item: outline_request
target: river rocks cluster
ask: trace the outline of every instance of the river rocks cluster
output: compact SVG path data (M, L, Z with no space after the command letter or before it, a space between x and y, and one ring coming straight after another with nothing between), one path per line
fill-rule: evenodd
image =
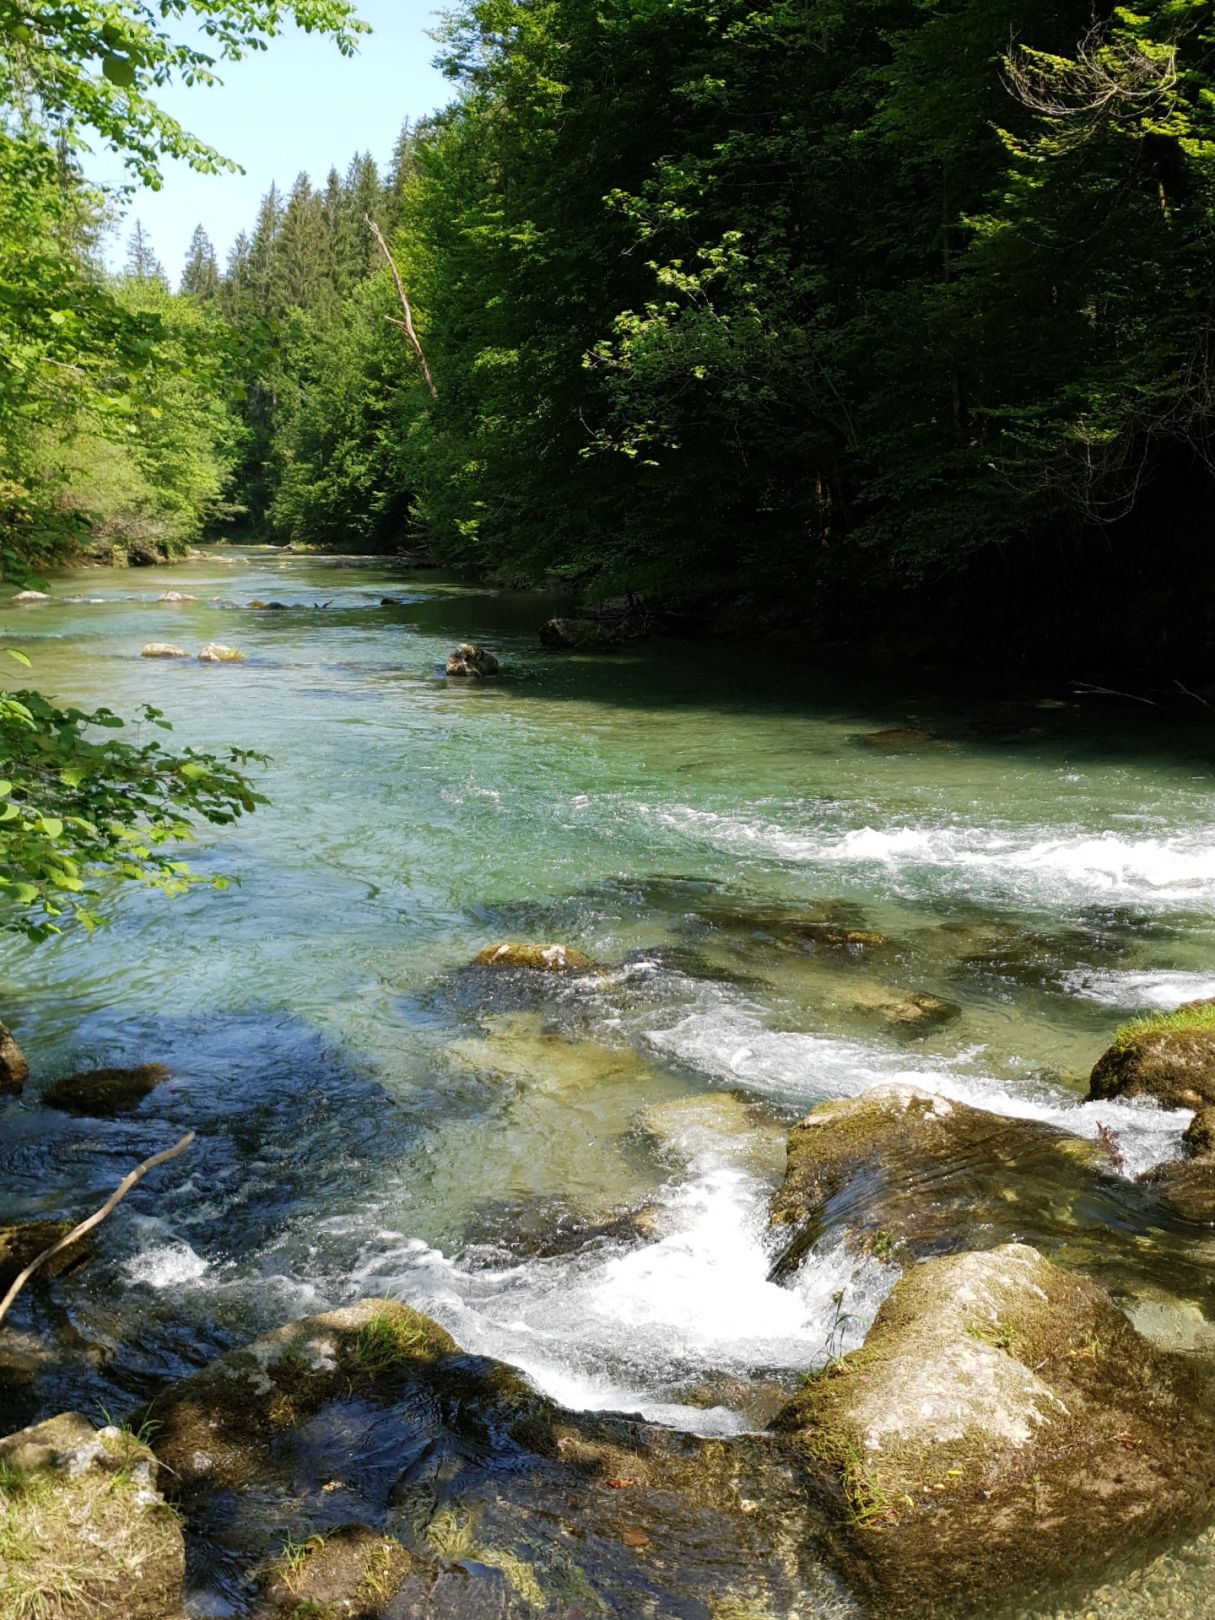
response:
M689 1404L731 1400L758 1432L702 1440L626 1416L563 1411L505 1364L466 1353L443 1326L403 1303L374 1298L286 1325L165 1389L130 1421L148 1444L68 1413L0 1443L0 1594L7 1546L25 1547L38 1580L53 1581L70 1534L97 1553L55 1612L58 1620L94 1620L122 1590L122 1612L144 1620L180 1620L184 1533L203 1567L224 1568L253 1620L447 1620L601 1613L846 1614L853 1593L871 1620L988 1620L998 1600L1046 1600L1146 1560L1210 1520L1215 1508L1215 1426L1194 1359L1163 1352L1119 1308L1153 1286L1173 1238L1154 1228L1150 1244L1111 1244L1121 1173L1116 1140L1080 1137L1036 1118L1006 1118L902 1080L816 1107L780 1140L770 1112L724 1092L650 1105L634 1126L671 1164L696 1156L708 1136L740 1141L738 1167L778 1185L770 1203L772 1281L791 1286L822 1244L841 1245L890 1278L884 1301L859 1347L829 1358L794 1391L759 1377L753 1398L708 1376L688 1384ZM1200 1008L1169 1025L1121 1031L1110 1051L1135 1057L1120 1073L1143 1107L1202 1094ZM1180 1249L1194 1226L1215 1224L1215 1103L1193 1113L1182 1158L1148 1173L1135 1193L1177 1222ZM171 1074L151 1064L67 1075L42 1091L43 1103L99 1119L132 1110ZM472 966L519 977L594 973L593 959L561 943L488 945ZM0 1228L0 1289L71 1227L53 1220ZM923 993L865 991L860 1000L939 1023L956 1010ZM771 920L776 929L860 931L858 918L843 912ZM666 1232L659 1212L611 1228L611 1240L658 1241ZM8 1031L2 1032L0 1070L16 1093L29 1068ZM1095 1067L1093 1088L1116 1086L1109 1053ZM62 1271L84 1258L84 1246L55 1258Z
M230 646L215 641L203 646L197 654L197 661L205 663L232 663L245 661L245 654ZM191 655L187 650L173 643L155 642L144 645L140 656L146 659L188 659Z

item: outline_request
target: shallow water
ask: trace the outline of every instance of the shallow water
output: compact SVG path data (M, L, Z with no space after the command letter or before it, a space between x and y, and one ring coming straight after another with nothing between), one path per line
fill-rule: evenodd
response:
M732 1433L760 1423L746 1391L783 1383L857 1342L897 1273L826 1244L788 1288L770 1284L766 1211L785 1123L816 1102L901 1076L994 1111L1117 1135L1128 1178L1176 1152L1188 1115L1081 1101L1088 1068L1126 1015L1215 991L1215 809L1210 798L1209 726L1043 684L1023 691L942 677L775 666L770 650L668 643L592 657L541 653L534 628L558 604L415 574L248 550L145 573L84 572L55 581L53 605L2 609L4 643L26 651L41 689L129 714L149 699L169 711L177 741L268 750L271 806L240 827L203 832L194 864L241 878L227 893L124 896L105 935L3 950L4 1012L36 1066L26 1099L0 1114L0 1175L10 1214L85 1213L132 1163L194 1126L198 1145L101 1229L98 1262L23 1305L18 1328L59 1334L61 1362L8 1402L10 1422L67 1405L118 1411L164 1379L279 1320L372 1292L404 1298L436 1315L468 1349L509 1359L566 1405L631 1411L704 1433ZM176 1075L125 1122L74 1121L38 1108L39 1083L92 1062L166 1061ZM607 965L599 978L523 985L466 966L482 946L512 937L562 941ZM1185 1281L1127 1308L1209 1354L1212 1239L1188 1233ZM824 904L892 942L871 958L806 947L780 914ZM894 986L956 1002L961 1016L919 1040L890 1033L873 1008ZM1201 1615L1212 1566L1203 1548L1154 1575L1152 1614ZM484 639L503 659L502 680L472 687L444 679L445 653L458 639ZM241 666L141 661L142 644L167 639L193 649L215 638L247 652ZM921 745L865 734L908 725L936 734ZM1092 1612L1137 1613L1123 1587ZM283 601L290 613L214 604ZM177 606L156 601L169 588L200 598Z

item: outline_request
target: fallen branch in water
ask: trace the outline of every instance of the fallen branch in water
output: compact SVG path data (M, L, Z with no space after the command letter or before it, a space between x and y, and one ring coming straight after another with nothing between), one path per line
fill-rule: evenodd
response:
M196 1133L191 1131L172 1147L146 1160L129 1173L101 1207L59 1240L37 1256L17 1277L0 1303L0 1322L4 1318L20 1291L45 1263L100 1224L136 1184L151 1170L179 1156L194 1142Z

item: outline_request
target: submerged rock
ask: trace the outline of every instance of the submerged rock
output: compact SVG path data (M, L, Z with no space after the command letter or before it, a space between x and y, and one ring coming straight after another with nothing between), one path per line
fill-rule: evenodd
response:
M177 1620L182 1611L185 1556L182 1527L157 1490L157 1464L150 1451L132 1436L113 1428L97 1430L80 1414L67 1413L0 1440L0 1613L8 1620L96 1620L119 1615L125 1620Z
M1210 1027L1170 1028L1164 1019L1156 1029L1148 1019L1143 1029L1118 1040L1101 1057L1091 1072L1089 1098L1152 1097L1165 1108L1198 1108L1205 1104L1215 1104L1215 1018Z
M67 1220L35 1220L0 1225L0 1292L6 1291L31 1262L70 1232L74 1223ZM67 1247L40 1268L38 1276L51 1279L62 1274L85 1258L90 1248L90 1238L86 1235Z
M890 748L900 750L911 750L939 744L943 741L933 731L918 727L907 726L888 728L861 735L859 741L870 746Z
M609 626L596 619L568 617L555 617L545 622L540 628L539 637L542 646L549 649L592 650L611 648L620 644L621 636Z
M14 595L9 599L13 604L30 605L48 602L52 599L49 594L32 590L25 590Z
M263 1600L255 1612L255 1620L270 1620L280 1615L292 1620L308 1617L404 1615L409 1612L394 1602L409 1577L416 1574L417 1595L424 1601L438 1573L437 1565L420 1565L396 1539L362 1525L352 1525L314 1536L271 1566L264 1584Z
M446 664L446 675L454 677L481 679L497 675L499 671L498 659L478 644L461 643L449 654Z
M172 590L164 593L158 598L158 602L169 604L177 604L196 601L198 597Z
M174 644L164 643L152 643L144 646L141 652L141 657L149 659L184 659L189 657L189 653L184 649Z
M110 1117L133 1110L156 1086L170 1079L170 1070L160 1063L153 1063L130 1068L107 1068L77 1073L53 1082L42 1094L43 1105L77 1116Z
M198 660L207 663L231 663L244 661L245 657L244 653L232 647L212 641L202 648L198 655Z
M879 1020L896 1033L919 1034L938 1028L960 1016L961 1010L959 1005L925 992L907 991L886 987L876 987L854 995L850 1004L852 1010Z
M881 1258L919 1258L974 1245L979 1236L992 1243L1032 1233L1036 1241L1077 1241L1078 1207L1090 1206L1095 1238L1109 1246L1097 1199L1099 1172L1111 1168L1105 1148L1038 1121L997 1116L901 1082L877 1086L850 1100L824 1103L791 1129L788 1140L785 1179L771 1202L770 1223L790 1234L771 1272L776 1281L792 1275L821 1236L837 1230Z
M1096 1284L1058 1269L1029 1246L1010 1244L982 1253L963 1253L912 1267L883 1304L862 1348L811 1381L777 1418L774 1427L793 1438L810 1476L838 1510L828 1541L840 1566L883 1616L990 1614L994 1599L1049 1590L1056 1603L1060 1585L1111 1572L1208 1519L1215 1490L1215 1433L1196 1407L1194 1392L1171 1361L1153 1351Z
M1140 1184L1171 1213L1185 1222L1198 1225L1215 1225L1215 1157L1205 1155L1194 1159L1173 1161L1155 1168L1140 1178Z
M259 599L253 599L248 604L249 609L264 611L288 611L287 604L276 601L265 602Z
M560 945L508 943L485 948L474 959L475 966L503 969L524 969L541 972L556 973L594 971L597 965L589 957L574 949Z
M29 1076L29 1064L7 1026L0 1022L0 1094L20 1092Z

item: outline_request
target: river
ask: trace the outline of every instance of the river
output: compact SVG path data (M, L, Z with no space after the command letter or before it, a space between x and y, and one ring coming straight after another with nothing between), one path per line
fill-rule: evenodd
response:
M55 579L52 604L4 611L4 642L26 652L41 690L131 715L147 700L169 713L176 742L266 750L268 807L234 828L203 830L192 857L197 870L240 878L178 899L127 893L101 935L4 946L4 1011L36 1069L25 1100L0 1114L0 1176L8 1215L85 1213L134 1162L194 1127L200 1140L159 1189L143 1186L100 1231L96 1261L24 1307L23 1323L55 1338L57 1358L37 1389L11 1395L6 1428L49 1410L122 1411L155 1386L269 1325L373 1292L403 1298L436 1316L467 1348L509 1360L565 1405L632 1411L707 1434L751 1427L750 1385L785 1382L859 1340L894 1278L891 1267L824 1245L788 1288L770 1283L766 1212L786 1124L815 1103L901 1076L996 1112L1045 1118L1089 1137L1111 1127L1132 1175L1176 1153L1188 1115L1082 1101L1088 1069L1128 1014L1215 992L1215 832L1208 726L1141 704L1035 683L797 662L773 647L660 641L598 656L542 652L535 631L558 602L370 564L225 548L155 572L83 571ZM164 1061L175 1075L125 1121L73 1120L37 1107L38 1082L86 1065ZM1212 1569L1201 1546L1108 1593L1101 1615L1200 1615ZM520 985L467 967L483 946L511 939L559 941L606 965L602 976ZM779 910L824 906L894 943L878 962L791 947ZM1182 1300L1127 1303L1208 1354L1212 1241L1195 1237ZM944 997L961 1015L912 1041L887 1027L876 1009L906 990ZM503 661L501 679L472 685L444 678L446 652L461 639L485 641ZM147 641L197 647L215 638L246 652L238 666L141 660ZM697 1114L669 1106L694 1095L720 1103ZM865 739L893 727L930 735Z

